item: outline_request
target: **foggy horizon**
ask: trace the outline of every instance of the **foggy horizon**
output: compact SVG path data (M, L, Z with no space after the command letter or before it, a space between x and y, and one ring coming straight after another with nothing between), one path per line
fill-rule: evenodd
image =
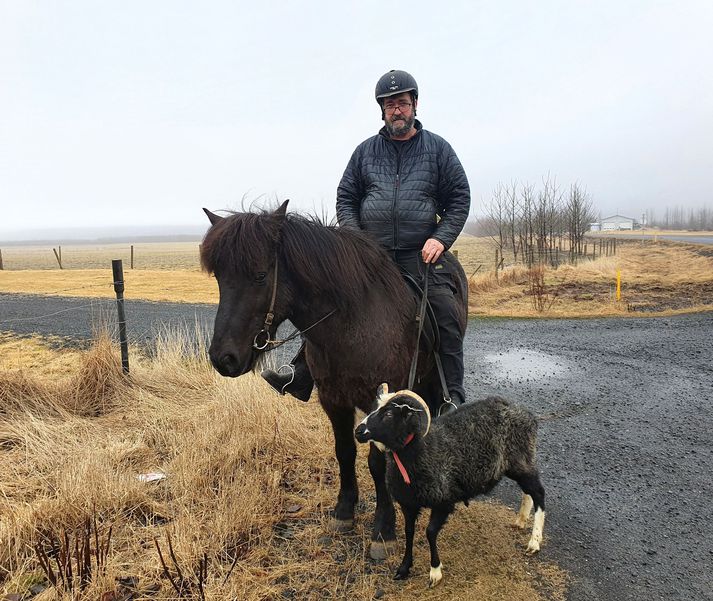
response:
M246 199L264 207L289 197L291 210L333 216L337 185L354 148L382 126L373 90L377 79L392 67L409 71L419 83L418 117L425 128L445 138L455 149L469 177L472 195L470 221L481 217L496 185L515 181L540 187L543 178L554 178L564 192L574 183L586 190L601 218L617 214L641 220L643 212L660 219L667 208L713 208L713 53L709 36L713 28L713 4L702 0L577 3L555 0L538 3L459 2L436 6L421 0L391 5L389 15L373 0L354 6L317 2L306 7L273 1L251 6L220 1L199 8L188 2L124 3L62 2L50 4L7 1L0 10L0 241L34 232L116 227L203 227L202 209L240 209ZM394 25L405 18L416 19L417 28Z

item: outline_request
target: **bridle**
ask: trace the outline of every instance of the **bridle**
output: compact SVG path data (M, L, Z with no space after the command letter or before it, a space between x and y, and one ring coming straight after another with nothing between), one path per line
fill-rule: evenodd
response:
M295 329L289 336L283 339L272 339L270 333L270 328L273 324L278 282L278 258L276 253L275 257L273 281L270 305L265 317L262 329L254 336L252 348L261 352L265 352L273 350L292 340L318 325L336 312L335 308L304 330Z

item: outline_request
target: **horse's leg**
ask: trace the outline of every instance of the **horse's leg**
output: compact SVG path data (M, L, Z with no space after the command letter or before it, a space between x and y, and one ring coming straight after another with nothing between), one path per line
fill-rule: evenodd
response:
M332 425L335 442L335 449L340 471L340 488L336 506L334 510L331 526L334 530L341 531L347 530L353 527L355 505L358 498L358 489L355 470L356 452L356 445L354 437L354 409L323 405Z
M395 512L393 502L386 486L385 477L386 465L384 452L378 449L375 445L371 443L368 461L370 472L374 481L376 493L376 508L370 546L370 555L372 559L385 559L388 551L392 548L395 542Z

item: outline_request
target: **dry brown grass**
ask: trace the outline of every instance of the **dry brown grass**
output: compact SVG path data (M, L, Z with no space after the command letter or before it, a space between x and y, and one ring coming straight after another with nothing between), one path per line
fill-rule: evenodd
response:
M163 579L154 539L167 551L166 536L170 533L179 563L187 573L205 553L209 559L206 599L370 599L380 588L388 599L409 599L426 593L428 554L420 522L413 578L404 584L391 581L399 556L377 566L366 560L370 515L373 510L365 447L360 447L359 473L364 501L355 531L347 535L328 535L324 513L336 496L336 465L327 418L315 402L305 404L271 394L259 378L250 375L234 380L220 378L188 339L167 337L152 360L133 353L131 378L122 376L117 355L106 337L97 340L91 350L77 354L61 379L41 368L0 370L0 592L22 592L42 578L32 546L41 539L80 528L87 517L97 516L100 531L114 527L105 575L96 576L80 598L95 600L115 588L117 577L137 576L141 591L160 585L157 598L172 598L171 585ZM476 503L457 511L442 534L442 553L447 574L442 585L427 595L435 599L563 599L565 575L542 558L527 558L523 551L529 534L509 528L516 512L495 503ZM162 482L142 483L135 476L160 469L168 475ZM37 599L59 598L47 591ZM233 573L223 582L235 560Z
M134 268L139 269L160 270L162 269L200 271L199 248L199 241L193 242L159 242L134 244ZM131 254L131 244L91 244L61 245L61 252L63 269L101 269L111 265L112 260L121 259L128 270L130 266ZM9 246L2 248L3 263L6 270L53 270L59 268L53 249L59 250L58 246L45 245L37 246L26 246Z
M468 277L471 293L470 314L475 315L508 316L538 316L567 317L621 315L633 310L659 314L707 310L713 308L713 249L705 246L659 242L619 241L617 256L601 257L593 261L581 261L577 266L563 265L556 270L548 268L545 275L545 293L550 296L544 312L537 311L533 306L526 269L521 266L507 267L494 278L494 248L490 239L462 235L454 245ZM107 262L107 269L81 269L18 271L0 271L0 292L4 292L113 298L112 274ZM160 301L216 303L219 299L215 279L197 270L125 269L126 298ZM622 302L616 302L614 295L617 268L622 272Z
M111 267L107 269L85 270L58 270L0 271L0 292L6 292L78 297L115 298ZM214 278L200 271L132 270L124 269L125 289L125 298L158 301L200 303L218 303L218 288Z
M575 265L562 265L557 269L547 268L545 275L545 290L551 301L547 310L542 313L533 308L528 270L521 266L507 267L496 279L492 271L471 278L471 314L493 316L560 317L609 316L629 314L633 311L661 314L673 314L713 309L713 248L697 245L644 242L619 242L617 256L601 257L593 261L582 261ZM617 271L621 271L621 300L617 302L615 294Z

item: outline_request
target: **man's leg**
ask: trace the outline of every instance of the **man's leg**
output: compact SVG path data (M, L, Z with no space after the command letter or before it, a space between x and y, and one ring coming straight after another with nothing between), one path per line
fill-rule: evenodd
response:
M305 357L305 345L303 343L298 352L289 364L281 367L279 371L269 370L262 371L261 376L279 393L283 395L288 393L303 401L308 401L314 386L314 381L309 371Z
M440 339L440 346L439 353L449 394L455 406L462 404L465 399L465 393L463 385L464 376L463 337L458 317L458 309L453 292L448 286L434 285L429 285L429 299L437 321Z
M428 297L438 325L440 344L439 353L449 394L456 407L464 402L465 396L463 384L464 376L463 337L459 320L459 309L455 297L455 284L442 257L437 263L430 266L429 273ZM406 251L391 254L398 265L420 283L426 267L418 251ZM454 406L448 404L443 411Z

